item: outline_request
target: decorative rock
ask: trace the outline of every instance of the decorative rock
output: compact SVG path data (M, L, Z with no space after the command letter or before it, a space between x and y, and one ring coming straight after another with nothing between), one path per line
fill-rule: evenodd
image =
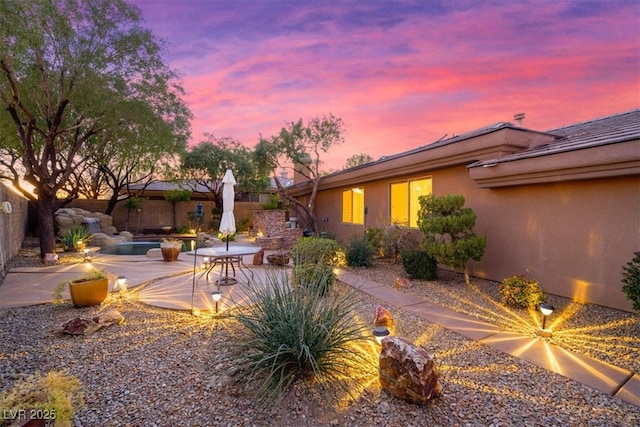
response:
M71 335L90 335L104 327L110 326L116 323L121 323L125 320L121 313L116 310L112 309L98 314L91 319L83 318L75 318L63 323L60 327L60 332Z
M122 323L124 320L124 316L118 311L114 309L110 309L100 313L92 318L93 321L103 326L109 326L118 323Z
M102 326L91 319L81 318L74 318L62 324L60 328L60 332L71 335L90 335L99 330Z
M374 326L384 326L388 327L392 326L393 321L392 320L392 316L389 310L382 306L379 305L376 307L374 321Z
M254 255L252 264L255 266L263 265L264 261L264 249L262 249L259 251Z
M406 278L399 277L395 279L394 283L394 287L397 289L404 288L408 289L413 287L413 284Z
M405 340L397 337L388 337L382 340L382 348L379 359L379 372L382 389L403 400L416 404L424 404L432 398L442 395L442 388L439 382L439 372L434 361L428 353Z
M288 264L289 262L289 256L288 252L283 254L273 254L267 255L267 259L269 263L278 266L284 266Z
M162 252L160 248L150 248L146 253L146 257L151 258L155 258L162 259L163 257Z

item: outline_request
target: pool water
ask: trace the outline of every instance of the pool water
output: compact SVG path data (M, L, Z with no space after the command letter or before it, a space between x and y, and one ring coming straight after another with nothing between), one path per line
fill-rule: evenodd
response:
M99 252L104 254L125 255L146 255L149 249L160 248L161 241L135 241L133 242L127 242L119 243L102 247ZM190 249L191 245L192 239L183 239L183 243L181 251L182 253Z

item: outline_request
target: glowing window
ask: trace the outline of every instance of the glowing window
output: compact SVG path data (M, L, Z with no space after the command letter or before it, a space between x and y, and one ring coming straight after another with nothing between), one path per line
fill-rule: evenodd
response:
M432 190L432 182L431 178L423 178L395 183L390 184L390 216L391 222L406 226L417 227L418 212L420 208L419 197L431 194Z
M348 190L344 190L342 194L342 222L356 224L364 224L364 189L360 188L353 188Z

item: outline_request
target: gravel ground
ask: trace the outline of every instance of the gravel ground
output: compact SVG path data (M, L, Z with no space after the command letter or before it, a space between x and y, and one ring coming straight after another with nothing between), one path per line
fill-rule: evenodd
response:
M194 317L187 313L150 307L137 302L134 290L126 300L111 296L102 307L75 309L68 303L57 305L49 304L0 311L0 391L7 389L17 380L35 371L66 370L80 379L84 389L85 406L76 413L76 426L416 426L640 426L640 408L485 346L399 310L392 310L396 321L396 333L419 344L437 359L444 395L423 406L408 404L381 392L375 371L366 372L359 378L363 388L353 401L338 407L320 399L314 389L298 385L270 413L257 413L252 395L253 384L232 383L228 375L234 369L229 342L237 338L239 326L229 318ZM638 372L638 316L590 305L575 307L566 300L549 297L558 310L573 313L559 327L553 339L558 345L605 359ZM476 280L469 289L457 274L443 272L439 282L418 282L409 290L427 299L506 326L526 330L528 312L501 312L495 304L495 283ZM92 314L106 308L116 308L125 316L126 322L101 330L89 337L62 336L55 333L57 326L73 317ZM372 269L356 270L360 274L376 274L377 280L390 286L401 271L396 265L381 264ZM381 302L359 292L356 317L367 323L371 322L375 307ZM572 339L562 337L561 331L572 331ZM344 291L344 286L338 283L336 291Z

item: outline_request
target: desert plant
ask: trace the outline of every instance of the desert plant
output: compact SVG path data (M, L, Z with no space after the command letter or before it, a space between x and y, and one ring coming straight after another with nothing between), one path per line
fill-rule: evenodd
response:
M252 385L256 389L259 405L263 408L278 401L292 384L300 380L323 387L325 391L340 390L348 393L354 385L356 374L372 366L365 349L357 344L371 340L366 332L367 325L356 323L355 306L358 299L354 289L321 297L311 283L309 287L290 288L287 274L268 273L263 283L250 282L247 293L250 304L234 317L243 326L241 339L231 343L235 346L234 361L239 368L236 372L236 378Z
M404 269L411 279L412 278L422 280L433 280L437 278L437 261L424 250L405 250L401 252L401 257Z
M251 219L247 217L241 217L236 220L236 224L237 232L245 232L249 230L251 223Z
M383 256L384 254L382 246L383 232L382 228L371 227L367 227L365 231L365 235L369 244L371 247L375 256Z
M622 280L624 284L622 288L626 296L633 304L633 309L640 312L640 251L634 253L634 257L623 267Z
M502 299L502 303L508 306L519 308L526 308L535 309L542 303L546 301L546 297L538 282L534 279L529 279L522 275L517 275L503 279L500 286L499 291Z
M57 238L57 240L62 243L65 251L75 251L82 250L86 245L93 237L84 225L79 225L71 228L67 231L61 234Z
M82 388L79 379L62 371L51 371L44 377L39 373L33 374L19 381L10 389L4 392L0 397L0 410L5 416L0 418L0 426L8 425L12 422L7 415L11 413L17 414L21 410L26 410L29 415L37 415L33 418L46 420L43 425L73 426L74 410L83 405Z
M270 194L267 202L263 204L261 204L261 207L265 210L279 210L284 209L285 205L285 204L278 195L274 194Z
M454 195L450 194L442 196L419 196L420 208L418 216L418 226L425 236L422 243L423 247L442 264L463 270L466 285L470 284L468 265L470 260L480 261L484 255L486 244L486 237L477 235L472 231L476 221L476 215L472 209L464 207L465 199L462 194Z
M336 275L331 266L320 263L304 263L293 266L292 279L294 287L298 288L315 289L322 295L329 293L336 279Z
M345 255L347 265L352 266L365 267L369 266L373 263L374 245L369 242L368 235L352 235L350 241L350 242Z
M291 251L291 255L293 260L294 265L309 263L320 263L334 267L338 267L344 264L344 250L337 241L327 238L307 237L303 237L297 240Z

